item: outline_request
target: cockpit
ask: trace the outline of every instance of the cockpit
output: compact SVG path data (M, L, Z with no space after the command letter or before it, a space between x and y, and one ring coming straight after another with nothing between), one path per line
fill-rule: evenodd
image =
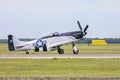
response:
M42 39L51 37L58 36L59 36L59 33L57 32L53 32L55 33L51 33L43 34L45 35L41 37Z
M52 36L58 36L59 35L58 32L54 32L56 33L52 33Z

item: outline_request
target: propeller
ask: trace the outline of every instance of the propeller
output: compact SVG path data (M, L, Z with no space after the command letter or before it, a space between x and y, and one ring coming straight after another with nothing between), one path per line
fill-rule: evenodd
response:
M82 30L82 27L79 21L77 21L78 27L79 25L80 30L83 34L84 37L87 33L88 32L86 32L89 26L90 25L85 25L87 26L83 29L85 30Z
M82 30L82 27L79 21L77 21L78 27L79 25L80 30L82 33L82 38L80 39L85 40L86 40L89 46L89 44L87 38L85 38L85 35L88 33L86 32L89 26L90 25L85 25L87 26L83 29L85 30Z

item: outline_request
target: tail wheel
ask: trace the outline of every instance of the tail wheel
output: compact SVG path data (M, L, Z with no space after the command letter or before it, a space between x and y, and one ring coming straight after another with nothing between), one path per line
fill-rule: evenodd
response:
M75 54L79 54L79 49L77 47L73 47L73 53Z
M59 54L64 54L64 50L59 48L58 51Z
M26 54L28 55L29 53L27 50Z

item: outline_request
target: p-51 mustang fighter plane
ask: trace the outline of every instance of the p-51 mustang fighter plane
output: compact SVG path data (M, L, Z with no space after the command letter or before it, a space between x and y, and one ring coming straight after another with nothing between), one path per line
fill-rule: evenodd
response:
M31 41L27 42L23 41L21 41L17 39L12 35L10 35L12 34L8 35L8 47L10 51L26 51L26 54L29 54L29 51L32 49L36 50L35 51L35 52L44 51L48 51L57 50L59 54L64 54L64 50L60 48L62 45L72 43L73 52L74 54L78 54L79 53L79 49L75 46L75 42L76 42L83 38L87 33L86 31L88 27L88 26L87 24L84 30L83 30L78 20L77 23L80 29L80 31L75 31L63 33L59 33L57 32L50 34L46 36L44 36L38 39Z

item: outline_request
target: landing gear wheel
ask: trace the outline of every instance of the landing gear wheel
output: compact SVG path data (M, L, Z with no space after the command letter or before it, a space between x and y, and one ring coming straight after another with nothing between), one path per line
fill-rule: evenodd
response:
M58 51L59 54L64 54L64 50L59 48Z
M79 49L77 47L73 47L73 53L75 54L79 54Z
M30 52L26 52L27 56L29 53Z

